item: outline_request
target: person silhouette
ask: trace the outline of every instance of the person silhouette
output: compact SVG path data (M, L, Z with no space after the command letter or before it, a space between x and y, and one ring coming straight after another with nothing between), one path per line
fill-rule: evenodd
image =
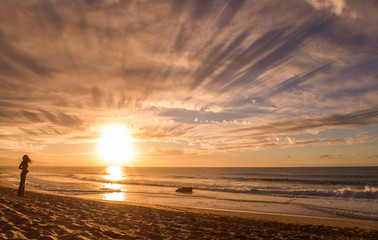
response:
M22 170L21 175L20 184L18 190L18 195L19 197L23 197L24 196L24 192L25 186L26 176L29 171L28 169L29 165L29 163L31 164L32 162L28 155L24 155L22 159L23 159L18 168Z

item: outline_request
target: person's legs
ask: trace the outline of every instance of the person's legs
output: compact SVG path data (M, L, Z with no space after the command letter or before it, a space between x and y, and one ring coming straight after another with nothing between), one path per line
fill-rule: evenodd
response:
M24 192L25 186L26 175L27 173L23 171L22 170L21 177L19 188L18 191L18 196L20 197L24 196Z

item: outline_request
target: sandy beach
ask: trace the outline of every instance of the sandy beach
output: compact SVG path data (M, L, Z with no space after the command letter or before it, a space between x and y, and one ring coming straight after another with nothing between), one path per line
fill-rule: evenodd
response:
M27 191L24 198L18 198L16 189L6 186L0 186L0 239L375 239L378 235L378 222L308 218L290 216L244 213L152 205L92 200Z

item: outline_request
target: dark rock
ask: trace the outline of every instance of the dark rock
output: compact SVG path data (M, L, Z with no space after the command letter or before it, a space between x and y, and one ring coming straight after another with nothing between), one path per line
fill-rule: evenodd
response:
M176 192L185 193L192 193L193 188L191 187L182 187L177 189L176 188Z

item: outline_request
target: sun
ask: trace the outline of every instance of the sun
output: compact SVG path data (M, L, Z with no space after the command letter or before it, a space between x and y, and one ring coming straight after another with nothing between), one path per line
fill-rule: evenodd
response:
M124 126L120 124L114 124L112 125L108 125L103 127L101 137L99 141L98 152L102 159L107 163L111 165L115 165L119 166L121 165L128 164L134 155L133 140L129 133L129 130Z

